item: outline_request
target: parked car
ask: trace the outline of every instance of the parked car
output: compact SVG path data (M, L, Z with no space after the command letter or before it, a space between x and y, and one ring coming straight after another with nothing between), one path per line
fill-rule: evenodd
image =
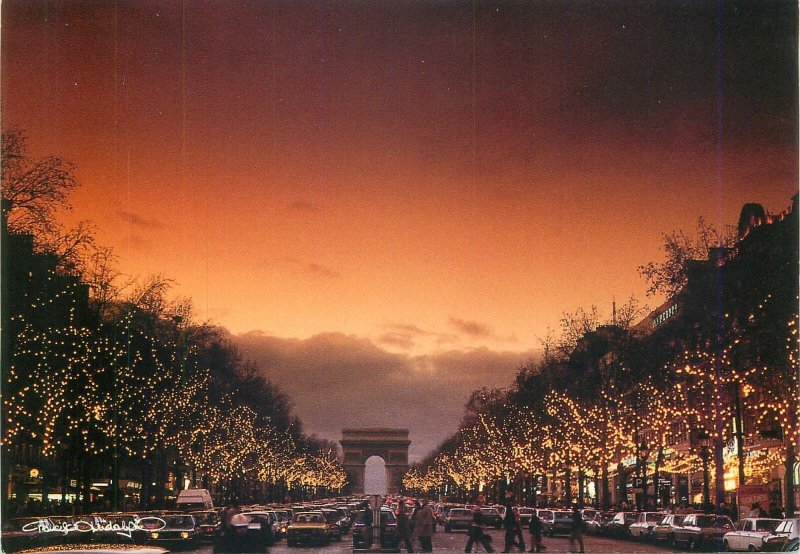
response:
M397 524L394 512L389 507L382 507L380 511L380 538L381 548L392 549L397 548L399 544L399 536L397 530ZM372 528L366 526L363 517L364 512L359 512L354 523L352 528L353 540L353 548L369 548L372 544L372 536L367 534Z
M115 513L111 514L93 514L87 517L79 518L89 520L95 529L92 533L76 533L84 537L74 537L74 540L69 540L66 542L82 542L86 540L90 540L94 543L107 544L128 543L132 543L139 538L133 531L124 531L127 529L132 529L137 518L137 515L132 513ZM64 521L74 522L74 516L55 516L50 519L57 517L64 518Z
M341 534L345 535L349 533L352 523L352 519L349 510L345 507L340 507L335 508L340 513L339 525L340 523Z
M214 508L212 497L207 489L188 489L179 491L176 503L178 510L191 511L202 511Z
M638 520L638 512L617 512L611 520L606 524L606 532L607 536L618 538L626 538L630 537L630 526Z
M1 543L3 552L14 552L41 546L45 543L45 534L40 529L39 523L45 519L40 517L20 517L18 518L12 518L3 522Z
M548 520L541 517L543 526L543 534L551 536L555 536L555 534L570 534L572 527L572 513L567 510L551 510L552 518Z
M503 524L503 517L497 508L493 507L482 507L481 510L483 517L484 524L488 526L492 526L496 529L501 529Z
M436 512L439 525L445 525L445 520L447 516L449 511L456 506L446 504L441 506L439 510Z
M450 533L455 529L464 529L468 530L471 524L473 517L472 512L465 508L450 508L444 521L444 529L446 533Z
M535 508L524 507L520 507L518 510L521 525L525 528L529 526L531 517L535 512Z
M672 544L673 540L674 530L682 525L685 518L685 515L669 514L662 518L662 519L653 529L652 536L653 543L664 542Z
M194 549L199 541L199 533L197 523L194 517L189 514L183 514L179 515L161 515L164 524L160 529L148 531L145 536L146 543L162 545L166 548L171 549L183 548Z
M68 544L84 544L92 541L99 534L110 538L108 542L129 542L126 537L121 540L111 539L106 531L105 526L107 522L104 515L96 514L91 514L87 516L55 515L43 518L44 521L53 525L54 529L68 530L65 532L43 532L43 544L53 545ZM100 532L87 532L85 525L92 525L94 529L100 529Z
M787 518L782 520L776 527L774 531L765 537L763 550L768 551L780 551L784 548L794 547L800 535L800 518Z
M542 525L542 531L543 535L546 534L546 528L549 524L551 527L553 522L554 517L553 510L547 509L537 509L537 514L541 521Z
M341 515L338 510L324 508L321 510L329 526L329 533L332 540L342 541L342 536Z
M603 535L607 534L606 526L614 517L615 513L611 512L596 512L594 517L586 521L586 530L588 534L597 535Z
M242 515L248 518L247 527L248 543L254 545L255 551L261 551L266 547L274 544L277 531L277 517L274 512L263 510L253 511L243 512Z
M219 514L216 510L193 512L192 514L195 518L198 525L199 536L199 540L203 542L213 542L215 534L221 529L221 518Z
M709 514L688 514L685 519L682 526L673 531L673 546L685 545L690 549L695 549L699 547L707 547L716 550L721 546L723 536L728 532L735 530L735 526L728 516Z
M640 512L638 516L637 520L629 526L630 537L639 540L650 540L652 537L652 532L654 527L663 520L665 514L660 512Z
M726 533L723 537L723 549L727 551L756 551L763 549L764 538L775 530L781 519L759 518L745 518L738 523L737 530Z
M310 512L298 512L293 515L290 523L287 528L287 546L292 547L302 544L314 544L326 546L330 543L330 538L328 525L325 518L321 512Z
M279 509L281 510L275 510L275 512L278 522L276 526L277 530L276 540L280 540L286 537L288 525L290 524L292 515L290 510Z

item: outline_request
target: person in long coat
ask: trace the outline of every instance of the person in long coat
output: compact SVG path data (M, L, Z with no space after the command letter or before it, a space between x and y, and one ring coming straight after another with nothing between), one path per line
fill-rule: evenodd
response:
M542 543L543 529L543 525L541 519L539 518L537 510L534 510L529 523L529 527L531 538L531 548L528 552L540 552L546 548Z
M401 498L396 512L397 522L397 527L399 538L399 543L405 545L407 551L410 553L414 553L413 544L411 538L410 522L404 501Z
M504 521L505 535L505 544L502 552L510 552L510 549L515 546L524 552L525 548L524 540L522 535L520 518L518 513L514 507L513 499L513 495L507 493L506 497Z
M419 541L422 552L432 552L432 541L434 514L428 503L428 499L424 499L421 507L414 516L414 525L413 538Z

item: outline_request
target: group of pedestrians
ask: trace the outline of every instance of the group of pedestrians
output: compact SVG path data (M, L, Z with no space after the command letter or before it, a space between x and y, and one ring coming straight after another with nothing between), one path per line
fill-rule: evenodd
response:
M509 493L506 497L504 521L504 548L502 552L507 553L513 548L517 548L524 553L526 549L519 510L513 505L513 496ZM473 546L477 543L483 546L486 552L494 552L491 542L491 536L486 533L481 508L484 502L483 498L479 498L477 507L473 512L473 517L469 532L469 537L464 552L472 552ZM576 504L572 511L572 526L569 538L571 552L585 553L583 535L586 526L581 513ZM534 510L531 516L529 527L531 543L529 552L541 552L547 548L542 542L543 530L542 521Z
M427 500L417 503L410 515L404 501L400 499L396 512L398 534L400 546L413 553L415 544L419 544L422 552L433 552L432 541L434 514ZM526 551L523 529L518 508L514 506L513 494L506 494L504 523L505 534L504 553L511 552L511 548L517 548L522 552ZM492 545L492 536L487 533L482 509L486 500L480 496L472 513L472 518L468 532L468 538L464 552L472 552L473 545L480 544L486 552L494 552ZM583 535L585 524L581 513L576 504L572 511L572 528L569 538L571 551L584 553ZM531 516L529 527L531 544L529 552L541 552L547 549L542 542L543 530L542 522L535 511Z

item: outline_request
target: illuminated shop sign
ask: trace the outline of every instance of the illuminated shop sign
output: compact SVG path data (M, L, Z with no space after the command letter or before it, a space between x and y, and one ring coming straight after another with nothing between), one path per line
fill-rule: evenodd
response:
M653 328L657 327L675 315L676 315L678 309L677 304L672 304L664 311L656 316L653 321Z

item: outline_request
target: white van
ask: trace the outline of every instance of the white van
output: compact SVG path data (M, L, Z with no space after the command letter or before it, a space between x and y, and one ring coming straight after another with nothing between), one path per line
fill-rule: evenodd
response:
M179 510L190 511L208 510L214 508L211 496L207 489L187 489L179 492L176 503Z

